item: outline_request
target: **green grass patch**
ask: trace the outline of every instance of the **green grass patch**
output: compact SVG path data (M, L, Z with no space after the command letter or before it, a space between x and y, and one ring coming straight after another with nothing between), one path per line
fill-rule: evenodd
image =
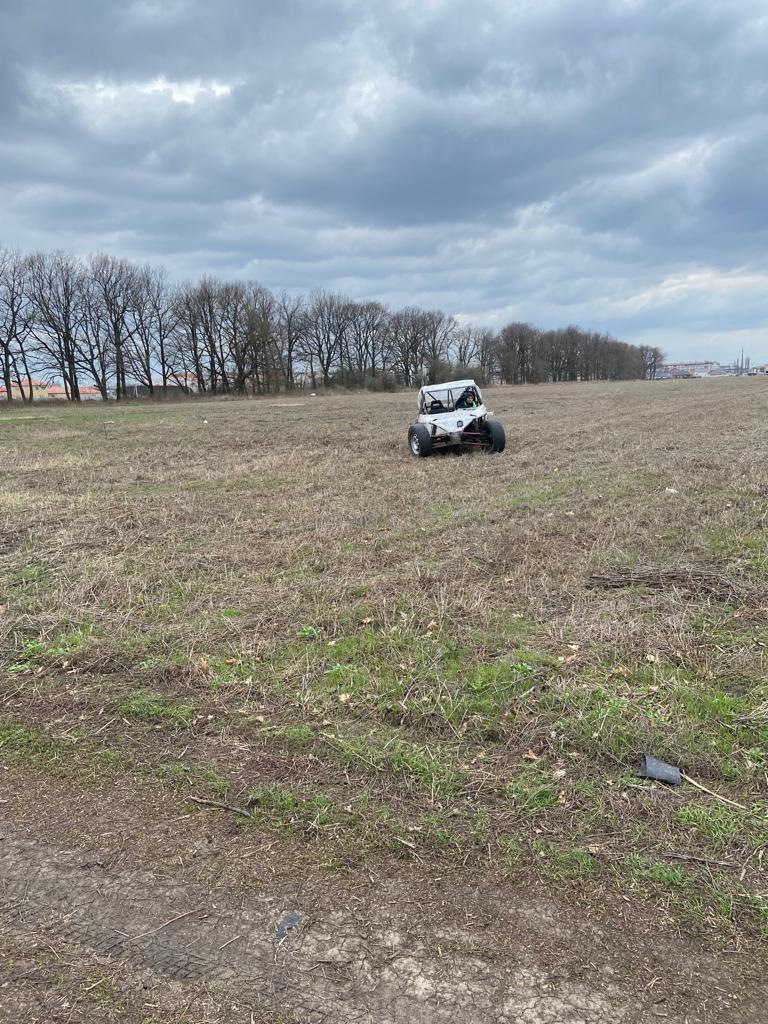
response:
M147 654L136 663L136 667L140 672L152 675L170 670L190 667L190 660L187 651L170 651L168 652L155 652ZM130 641L121 645L123 650L129 653L146 650L146 646L151 646L152 638L146 636L138 639L132 637Z
M356 816L351 812L344 811L332 798L319 794L300 794L287 787L276 785L253 787L247 791L248 806L251 810L255 821L263 823L273 828L278 827L302 832L315 831L347 823Z
M699 833L707 837L715 848L721 849L736 835L744 828L746 814L737 809L721 804L690 803L676 812L676 818L679 822L694 829Z
M504 497L496 501L496 507L506 509L549 507L557 503L560 498L572 493L578 493L584 482L581 478L567 473L557 473L541 481L534 481L526 485L517 484L508 488Z
M745 561L754 574L761 576L768 576L768 530L746 526L740 529L734 528L717 528L709 530L706 537L711 550L721 558L738 558Z
M639 857L631 862L636 876L654 883L661 887L674 889L689 888L693 883L692 877L682 868Z
M394 736L387 737L374 733L369 735L348 737L328 736L326 741L342 764L357 768L364 767L387 771L393 775L404 780L406 784L443 798L454 796L467 779L466 773L459 768L449 754L435 749L426 744L421 746Z
M36 591L45 587L49 584L51 577L51 567L45 563L29 562L20 569L12 573L10 577L10 587L19 589Z
M318 739L317 731L308 725L299 723L275 726L264 727L263 732L265 736L300 750L306 750L315 747Z
M537 840L532 843L532 850L536 859L534 864L544 877L553 880L587 879L593 877L597 870L597 864L594 857L587 851L577 847L563 847L551 842Z
M557 789L550 775L545 770L532 766L522 771L514 780L506 784L506 796L514 805L518 809L526 812L537 813L554 805L557 801Z
M509 632L527 630L527 623L509 623L507 635L493 642L506 653L490 657L436 629L420 635L396 626L388 630L365 629L328 641L309 632L313 627L306 627L305 642L284 647L271 661L274 673L285 679L300 672L303 679L309 671L315 681L308 698L320 709L345 701L350 708L389 720L394 716L408 724L440 732L454 732L461 726L484 734L508 728L518 708L516 702L534 689L538 680L557 667L556 659L527 649L508 650L515 643Z
M226 796L232 784L215 766L208 764L200 764L177 761L168 761L157 766L154 772L160 781L174 788L193 788L198 796L201 793L210 794L220 797Z
M760 849L768 845L768 808L765 804L757 805L751 811L745 811L720 803L691 802L676 812L676 820L685 826L689 827L708 840L714 850L721 851L736 841L756 849Z
M453 750L434 744L419 744L405 739L398 730L380 727L368 733L339 734L329 732L304 723L261 726L261 734L266 740L302 751L313 751L316 757L332 761L359 772L386 772L402 782L407 789L422 790L436 797L447 798L457 795L469 776L458 764Z
M215 691L224 688L252 682L257 679L264 682L271 673L271 667L266 663L249 658L245 658L234 652L230 655L212 655L202 659L202 663L198 660L198 668L202 664L209 677L209 688Z
M518 871L525 865L527 858L526 853L521 843L517 839L503 833L499 837L499 844L504 854L504 858L507 868L513 871Z
M46 666L54 662L71 657L98 643L100 638L93 624L86 622L73 626L70 630L58 633L49 639L41 638L33 638L24 642L20 651L15 655L15 659L9 666L10 672L20 672L34 666Z
M127 718L138 718L183 728L189 726L197 713L197 706L196 702L175 699L166 695L145 691L135 691L120 707L120 714Z
M296 636L299 638L309 640L315 639L321 635L322 631L317 627L310 625L303 625L298 628Z
M611 755L624 763L631 763L641 751L653 751L659 758L683 765L689 770L715 771L737 780L750 778L768 756L768 726L758 717L750 716L765 700L763 686L743 693L726 692L721 681L711 673L698 672L659 662L652 665L615 669L604 666L589 668L561 689L543 696L542 701L556 717L555 727L567 736L570 742L585 752Z
M0 720L0 760L10 763L21 764L49 774L85 781L110 781L133 768L132 758L117 751L94 747L83 734L71 732L59 737L14 723Z

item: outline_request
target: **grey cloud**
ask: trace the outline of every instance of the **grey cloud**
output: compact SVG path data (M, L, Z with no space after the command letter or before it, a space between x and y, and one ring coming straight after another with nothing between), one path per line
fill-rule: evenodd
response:
M751 327L768 352L768 335L759 302L767 227L762 178L768 152L766 121L768 23L762 3L647 0L429 3L296 0L260 6L242 0L111 3L84 0L58 5L30 0L8 7L0 50L0 244L110 251L165 263L179 278L203 272L257 277L274 288L342 287L351 293L397 303L423 302L496 324L508 314L552 326L573 320L632 339L668 334L665 348L681 353ZM712 294L663 284L702 269L724 279Z

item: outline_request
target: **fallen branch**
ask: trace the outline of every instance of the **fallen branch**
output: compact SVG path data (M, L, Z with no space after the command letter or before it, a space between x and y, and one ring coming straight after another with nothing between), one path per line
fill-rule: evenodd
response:
M714 797L722 802L730 805L745 811L750 810L747 806L732 800L717 793L700 783L691 778L681 771L680 777L698 789Z
M740 865L734 863L687 854L648 848L631 850L624 848L609 850L586 846L587 850L595 856L600 856L610 860L622 859L629 854L637 854L698 863L711 866L725 867L733 869L737 869Z
M144 937L157 933L167 927L171 924L199 912L205 908L201 906L192 910L180 914L168 920L159 926L155 928L135 936L129 937L128 941L135 941Z
M639 565L627 567L617 566L604 572L590 575L589 580L595 586L613 589L641 586L654 589L679 588L708 595L720 601L738 600L754 605L762 603L766 597L766 590L750 584L747 580L730 576L711 565L672 566Z
M239 807L224 802L216 801L190 796L187 799L196 804L209 807L226 810L230 812L252 820L253 816L251 813Z
M410 849L415 850L416 848L416 844L397 836L393 836L394 840L400 843L404 846Z
M104 976L96 982L82 990L86 993L90 991L103 983L108 979Z
M660 852L659 855L663 857L678 860L700 863L706 865L713 865L722 867L726 867L734 869L740 866L732 862L728 862L680 853L670 852Z

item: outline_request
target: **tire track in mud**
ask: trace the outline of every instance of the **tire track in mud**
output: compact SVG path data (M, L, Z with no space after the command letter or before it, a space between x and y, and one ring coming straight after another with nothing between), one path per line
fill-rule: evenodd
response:
M423 935L408 933L407 910L372 901L357 907L323 907L298 899L289 907L283 898L210 892L144 871L111 868L109 853L51 848L8 835L0 839L0 917L9 924L42 932L48 942L81 949L122 964L125 971L153 972L155 985L171 982L249 997L254 1006L292 1011L303 1024L407 1024L489 1021L496 1024L621 1024L647 1019L640 1002L609 967L598 971L546 971L525 956L488 958L481 953L487 937L456 928ZM524 951L526 926L532 936L537 926L518 917Z
M152 923L167 910L174 896L148 895L146 878L121 873L113 877L104 868L104 862L87 855L57 850L47 850L28 842L12 842L0 841L0 915L36 925L60 939L85 947L96 954L145 966L174 978L203 980L221 967L221 962L207 954L184 948L180 943L180 935L156 930L163 922ZM177 911L167 917L179 916Z

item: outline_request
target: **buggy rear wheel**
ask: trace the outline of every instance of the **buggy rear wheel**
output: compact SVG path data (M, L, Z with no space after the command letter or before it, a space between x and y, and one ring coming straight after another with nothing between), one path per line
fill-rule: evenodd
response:
M504 451L506 442L505 433L503 426L499 421L485 417L485 425L488 436L488 451L491 453L500 453Z
M431 455L433 446L431 433L427 427L422 423L413 424L409 429L408 436L409 445L412 455L416 457L426 457Z

